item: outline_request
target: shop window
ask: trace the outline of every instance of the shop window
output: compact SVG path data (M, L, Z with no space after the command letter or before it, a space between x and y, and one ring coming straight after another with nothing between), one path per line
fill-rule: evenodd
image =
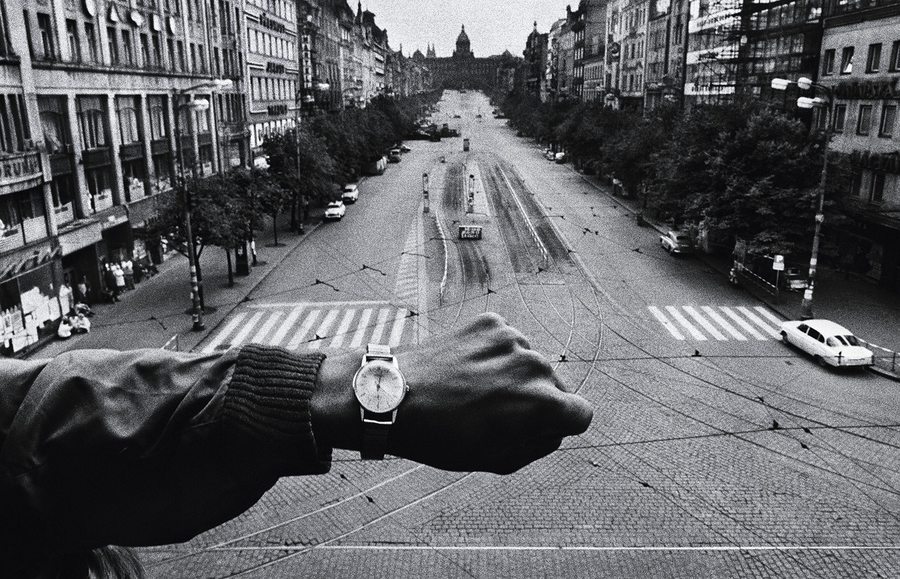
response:
M118 41L115 27L108 27L107 29L108 47L111 64L116 65L121 64L118 46Z
M38 96L39 113L44 140L49 153L70 152L66 149L71 143L68 128L66 101L65 97L43 96Z
M166 138L168 134L166 118L166 97L162 96L149 96L148 99L149 114L150 118L151 136L151 140L158 140Z
M856 133L863 136L868 135L870 131L872 110L872 105L859 105L859 113Z
M95 62L96 63L100 61L98 51L98 42L95 27L93 23L85 23L84 27L88 56L91 62Z
M825 76L834 74L835 53L835 49L829 49L824 52L822 62L822 72L823 76Z
M81 62L82 60L81 44L76 21L72 19L66 19L66 29L70 58L75 62Z
M838 104L840 105L835 105L834 110L833 123L832 130L836 133L843 133L846 120L847 104Z
M85 150L104 147L108 146L106 114L105 105L100 97L92 96L77 96L76 106L79 124L81 132L82 148Z
M129 144L138 142L141 140L139 123L138 118L138 108L137 97L127 96L117 96L115 102L117 115L121 139L122 144Z
M866 68L866 73L874 73L880 70L881 53L882 45L881 43L874 43L869 45Z
M853 64L852 62L854 54L854 49L853 45L848 47L844 47L842 52L841 67L840 74L851 74L853 69Z
M879 133L879 137L889 138L893 135L895 122L896 120L897 106L895 105L883 104Z
M881 204L883 200L883 196L885 181L885 173L881 172L873 172L869 191L868 202L874 204Z
M51 60L56 58L56 52L54 40L54 33L50 15L46 13L38 12L36 13L41 42L42 54L43 59Z

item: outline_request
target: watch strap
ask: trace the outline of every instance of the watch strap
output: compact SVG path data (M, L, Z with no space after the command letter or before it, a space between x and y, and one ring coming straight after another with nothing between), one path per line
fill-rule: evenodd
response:
M393 422L393 413L378 414L370 412L363 410L362 423L363 430L362 437L361 458L365 460L383 460L387 450L390 427Z

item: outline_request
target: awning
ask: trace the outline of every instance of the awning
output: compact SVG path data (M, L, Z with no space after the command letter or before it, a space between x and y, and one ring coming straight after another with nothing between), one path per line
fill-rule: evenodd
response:
M61 254L61 248L58 246L44 246L29 252L18 252L0 258L0 282L6 281L38 268L50 262L57 256Z

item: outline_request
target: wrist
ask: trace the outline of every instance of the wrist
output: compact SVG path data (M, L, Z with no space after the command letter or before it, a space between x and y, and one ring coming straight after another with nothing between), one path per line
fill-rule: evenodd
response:
M351 450L359 450L361 441L361 426L359 409L352 387L353 377L360 364L363 354L362 350L347 353L329 354L320 367L318 385L310 400L310 408L313 432L318 444L323 447L341 448Z

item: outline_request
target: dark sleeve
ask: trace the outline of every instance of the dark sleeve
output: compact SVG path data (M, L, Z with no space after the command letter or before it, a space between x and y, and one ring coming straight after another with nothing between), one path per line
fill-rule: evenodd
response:
M0 543L24 551L43 544L64 552L109 544L148 545L182 542L240 514L255 503L282 475L326 473L330 467L331 448L318 448L311 427L310 403L323 353L294 354L278 348L248 346L238 350L203 356L156 350L128 351L73 351L49 361L29 362L0 361L0 384L11 386L0 393Z

